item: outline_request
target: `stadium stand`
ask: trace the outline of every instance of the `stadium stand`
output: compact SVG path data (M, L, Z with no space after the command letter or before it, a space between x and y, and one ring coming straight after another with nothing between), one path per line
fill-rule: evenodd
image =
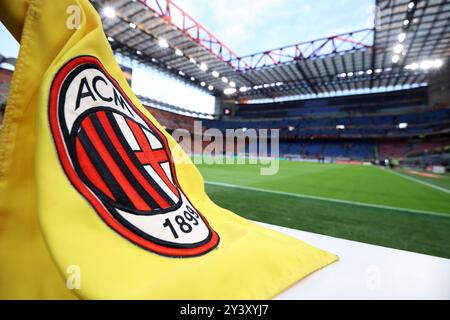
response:
M191 132L194 130L194 122L196 118L189 116L182 115L152 107L146 105L147 110L155 117L166 130L171 131L178 129L185 129Z
M311 137L334 138L340 137L353 138L364 138L410 136L436 134L447 128L450 123L450 107L429 108L425 89L421 88L407 91L400 91L380 94L330 98L259 105L239 105L233 119L221 121L209 121L209 126L222 129L229 128L257 128L280 129L280 137L285 138L302 138ZM406 123L408 127L398 128L400 123ZM344 126L344 129L338 129L337 126Z
M13 71L7 69L1 68L0 69L0 127L1 129L5 109L11 81L12 79ZM1 55L0 58L0 62L2 58L2 56Z
M205 126L209 128L230 129L280 129L280 155L299 155L305 157L324 157L368 160L390 158L404 158L412 154L429 150L448 144L448 137L434 141L431 137L445 134L450 126L450 105L428 106L426 88L381 93L369 95L360 95L263 104L237 104L234 116L218 120L205 120ZM424 136L429 137L427 142L422 140ZM416 137L415 141L410 139Z
M383 141L379 142L377 145L378 150L378 154L380 158L404 158L421 153L425 153L433 151L437 149L443 148L449 144L448 139L438 139L440 138L431 141L411 140Z
M316 115L341 113L350 114L390 114L402 111L403 108L413 109L419 111L427 108L427 94L425 88L406 90L368 95L358 95L318 99L312 99L297 101L290 101L274 103L260 104L240 104L236 112L236 116L240 118L281 118Z
M13 71L3 68L0 67L0 104L6 104L7 97L9 92L10 84L10 83L12 79Z

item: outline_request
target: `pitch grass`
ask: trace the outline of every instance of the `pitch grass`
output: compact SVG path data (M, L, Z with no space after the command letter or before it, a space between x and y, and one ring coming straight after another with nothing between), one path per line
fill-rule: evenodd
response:
M401 170L400 172L413 178L419 180L427 182L450 190L450 174L446 173L447 174L436 174L434 175L438 177L430 177L422 176L408 172L408 170ZM414 170L418 172L429 173L431 173L421 170Z
M450 194L404 178L377 167L328 164L317 164L281 161L279 173L272 176L260 176L260 165L198 165L206 181L217 182L262 189L307 195L400 208L400 210L393 210L339 203L243 189L206 184L207 193L218 204L250 219L321 234L389 247L450 258ZM444 213L439 215L403 211L401 208Z

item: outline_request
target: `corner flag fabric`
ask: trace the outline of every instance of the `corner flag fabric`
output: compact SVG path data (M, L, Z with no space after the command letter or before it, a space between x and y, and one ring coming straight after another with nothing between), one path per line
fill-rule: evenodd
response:
M115 60L96 11L87 0L30 0L14 1L0 0L0 20L22 44L12 82L3 126L0 133L0 298L113 299L269 299L305 276L335 261L337 257L288 236L266 229L215 205L206 195L202 176L184 152L135 97ZM78 15L80 24L73 23Z

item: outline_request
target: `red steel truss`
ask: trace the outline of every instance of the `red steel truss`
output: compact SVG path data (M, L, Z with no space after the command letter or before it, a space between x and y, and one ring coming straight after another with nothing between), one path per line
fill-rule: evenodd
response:
M275 49L253 54L247 56L232 58L231 63L238 70L244 70L255 69L270 65L284 64L304 59L315 58L327 55L331 55L358 50L362 50L371 47L373 44L374 29L365 29L338 35L300 43Z
M216 56L221 60L228 63L239 59L238 55L234 53L231 49L218 39L209 31L188 14L182 9L170 0L140 0L138 1L147 6L152 12L172 25L188 37L195 41L196 43Z
M152 12L172 25L188 37L223 61L228 63L237 70L250 70L269 65L281 64L308 58L313 58L325 55L347 52L367 48L373 45L374 29L365 29L300 43L241 57L234 53L231 49L218 39L210 32L182 9L170 0L138 0L147 6Z

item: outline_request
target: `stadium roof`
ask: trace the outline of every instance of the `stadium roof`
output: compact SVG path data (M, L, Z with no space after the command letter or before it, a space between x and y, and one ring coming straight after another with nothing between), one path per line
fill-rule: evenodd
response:
M16 58L10 57L8 58L0 54L0 65L4 64L8 64L13 67L15 66L16 62Z
M450 54L450 3L445 0L377 0L374 29L366 29L257 53L243 57L239 56L175 4L168 0L91 0L102 15L105 32L109 38L113 50L126 56L130 56L146 64L153 65L185 81L214 92L217 97L229 95L235 98L253 99L335 92L356 89L374 89L382 87L416 85L426 83L428 71L441 65Z

